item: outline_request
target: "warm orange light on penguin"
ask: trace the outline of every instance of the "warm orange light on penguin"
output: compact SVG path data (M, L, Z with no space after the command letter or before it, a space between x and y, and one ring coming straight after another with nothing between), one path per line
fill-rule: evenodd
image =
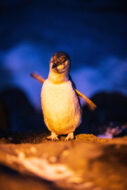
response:
M72 81L71 82L69 74L70 66L70 58L67 53L61 52L56 52L51 59L48 78L45 80L41 77L36 74L32 74L30 75L43 83L42 89L41 92L41 102L44 119L45 123L47 127L51 132L51 136L47 138L53 140L58 140L58 136L61 135L66 135L68 136L64 139L66 140L70 140L74 138L74 132L76 128L80 125L81 121L82 114L81 107L79 100L78 95L85 99L89 106L92 110L96 108L95 104L84 95L74 88Z

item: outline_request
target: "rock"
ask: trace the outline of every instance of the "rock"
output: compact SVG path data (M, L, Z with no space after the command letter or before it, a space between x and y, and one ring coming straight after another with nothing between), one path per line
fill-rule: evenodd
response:
M0 161L1 165L0 170L0 175L6 177L0 179L0 188L7 189L6 180L10 186L10 182L12 189L17 185L19 190L29 188L39 190L40 186L44 189L48 188L65 189L78 189L93 190L97 189L104 190L116 190L114 189L126 190L127 182L126 180L127 176L126 172L127 168L127 137L118 138L112 139L102 139L93 135L81 134L76 136L75 140L67 142L65 142L63 138L57 142L47 141L44 136L41 142L35 144L31 143L11 144L0 144ZM15 176L12 172L16 172L17 180L15 180ZM27 186L24 179L27 178L28 181ZM36 138L35 136L34 142L36 142ZM34 187L33 183L36 184Z
M46 127L45 127L43 119L42 113L36 110L35 109L32 105L24 92L19 88L11 86L4 89L0 94L0 130L3 129L5 133L6 132L15 132L19 133L24 132L24 133L29 132L37 132L44 131Z
M107 93L109 92L100 92L96 94L90 99L97 105L97 109L96 109L93 111L90 110L86 104L83 108L83 121L81 126L77 129L76 133L91 133L95 135L98 135L106 133L107 129L111 129L113 133L113 130L119 133L117 134L115 133L111 136L126 136L127 132L127 128L125 127L127 124L127 97L121 93L117 92Z

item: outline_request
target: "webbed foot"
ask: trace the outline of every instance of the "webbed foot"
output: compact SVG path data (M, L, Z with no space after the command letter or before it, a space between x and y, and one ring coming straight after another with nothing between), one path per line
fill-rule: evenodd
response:
M65 139L65 141L72 140L74 139L74 133L72 132L70 133L69 133Z
M47 137L48 140L58 141L59 140L58 136L54 133L52 132L50 136Z

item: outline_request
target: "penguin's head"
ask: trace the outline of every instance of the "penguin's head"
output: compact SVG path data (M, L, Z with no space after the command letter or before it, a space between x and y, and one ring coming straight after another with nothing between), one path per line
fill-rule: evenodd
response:
M60 74L68 74L70 67L70 58L68 54L64 52L57 52L55 53L54 53L50 61L50 69L54 72Z

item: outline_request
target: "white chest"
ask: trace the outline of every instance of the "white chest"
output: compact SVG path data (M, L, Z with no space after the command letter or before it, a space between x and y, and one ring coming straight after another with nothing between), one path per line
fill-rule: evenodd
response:
M69 109L73 109L77 104L77 97L73 89L70 81L60 84L54 84L46 80L42 88L41 95L42 106L46 107L48 109L52 112L63 112L68 110Z
M72 87L72 85L70 81L60 84L54 84L47 80L46 80L43 85L41 92L41 100L43 113L46 124L48 127L49 128L53 128L59 125L62 128L69 126L77 127L80 121L80 107L78 99L76 94Z

